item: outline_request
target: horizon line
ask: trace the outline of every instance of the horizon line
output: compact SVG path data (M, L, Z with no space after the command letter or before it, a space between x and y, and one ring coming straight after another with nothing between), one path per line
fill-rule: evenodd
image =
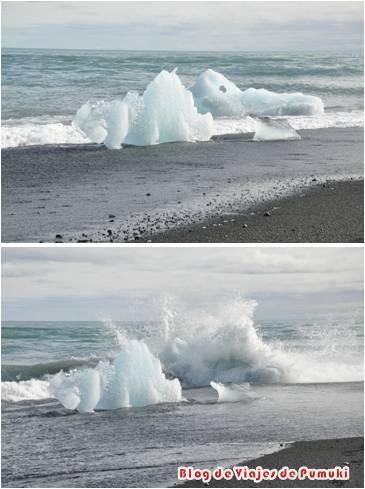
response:
M260 49L256 50L248 49L234 49L220 50L190 49L186 50L180 49L127 49L119 48L121 49L111 48L72 48L50 47L25 47L1 46L1 50L5 49L22 50L29 50L52 51L58 50L63 51L104 51L127 52L154 52L177 53L259 53L257 52L268 53L274 52L276 53L299 52L303 53L324 52L344 52L359 51L364 52L364 46L348 48L343 48L340 50L334 48L312 49L307 50L305 49Z

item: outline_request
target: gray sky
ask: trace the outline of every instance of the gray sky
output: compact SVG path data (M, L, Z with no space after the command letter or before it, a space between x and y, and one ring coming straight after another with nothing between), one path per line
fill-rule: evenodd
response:
M91 49L172 50L318 50L358 49L363 47L363 3L350 1L310 2L293 1L289 2L171 2L100 2L24 2L4 1L2 5L2 42L4 47Z
M113 320L154 319L158 317L158 304L166 294L187 307L202 307L210 309L216 304L238 294L259 301L257 316L262 319L281 319L318 315L336 315L361 308L363 299L363 251L359 248L231 248L138 248L86 248L3 248L2 312L4 320L96 320L110 316Z

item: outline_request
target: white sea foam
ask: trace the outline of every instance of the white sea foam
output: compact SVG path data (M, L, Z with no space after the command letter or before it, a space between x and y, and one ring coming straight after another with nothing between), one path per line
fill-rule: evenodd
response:
M15 402L25 400L33 400L46 399L52 397L49 391L49 382L46 380L32 379L30 380L17 382L15 381L5 381L1 383L1 399L5 401L10 401Z
M363 111L353 111L351 112L330 112L312 116L289 116L285 118L293 129L297 130L310 130L326 128L364 127L364 115ZM222 117L214 120L214 135L237 134L254 133L256 128L255 125L255 118L247 116L242 118L232 118ZM282 120L282 118L272 118L272 120Z
M356 381L362 379L362 360L336 353L324 346L318 351L311 347L303 351L290 351L283 346L274 345L264 341L254 323L255 301L238 300L227 301L213 316L206 314L196 317L191 317L175 325L170 324L170 339L166 344L160 355L164 368L172 375L179 378L188 386L206 386L212 382L231 383L288 383ZM329 336L328 341L330 346L332 340Z
M278 350L272 348L264 342L257 332L254 325L253 316L256 305L255 301L243 301L237 300L224 305L215 317L198 318L188 327L179 328L172 339L167 343L160 356L164 366L169 373L183 380L186 385L193 386L207 386L212 381L225 383L260 382L266 383L288 381L285 356Z
M3 121L1 144L3 148L37 145L54 144L86 144L92 141L83 135L68 122L51 122L47 123L39 122L31 122L20 120L16 123L8 124L7 121ZM329 112L314 116L290 116L285 118L296 131L306 129L337 128L360 127L364 127L364 115L362 111L354 111L350 112ZM238 134L255 133L255 119L248 116L243 117L230 118L226 117L214 118L213 125L212 135Z
M38 145L53 144L81 144L90 143L89 139L84 137L69 124L58 122L42 124L43 123L29 122L21 123L18 125L7 125L6 120L2 127L1 143L3 148Z

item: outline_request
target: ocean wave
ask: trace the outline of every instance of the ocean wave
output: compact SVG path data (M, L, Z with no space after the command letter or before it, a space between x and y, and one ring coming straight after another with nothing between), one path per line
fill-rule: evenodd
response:
M56 398L67 408L87 412L100 409L114 409L131 406L141 406L165 402L179 402L183 400L182 387L201 387L210 385L219 392L219 402L231 402L255 398L248 384L350 382L363 380L363 353L358 342L350 343L348 328L338 328L328 325L323 329L297 328L295 343L268 341L261 333L254 320L256 302L237 298L215 305L212 312L176 312L172 302L163 304L161 328L155 331L159 336L158 348L151 349L146 340L130 339L124 330L110 322L105 323L105 333L112 337L119 352L111 359L106 357L92 365L85 362L80 366L73 363L51 364L54 369L61 368L55 374L27 380L2 381L2 400L15 401L34 399ZM38 374L52 371L33 365ZM72 366L69 371L65 371L65 366Z
M1 376L3 381L24 381L32 379L40 379L48 375L54 375L62 370L66 372L76 368L90 366L95 366L99 360L95 357L90 357L86 358L71 358L48 362L33 364L2 364L1 369Z
M36 400L47 399L52 397L49 390L50 385L48 380L31 379L31 380L17 382L15 381L1 381L1 397L2 401L18 402L28 400Z
M227 302L219 307L213 316L206 313L177 322L170 321L168 337L160 357L165 370L182 381L184 386L208 386L210 382L239 384L244 383L297 383L320 382L342 382L362 380L362 359L357 356L345 354L343 350L337 351L333 349L333 338L328 334L320 349L310 344L303 350L292 351L285 344L279 345L264 341L254 321L254 313L257 305L255 301L243 300L239 298Z
M3 148L12 148L21 146L44 145L69 144L81 144L90 143L89 139L84 137L69 124L60 122L48 123L45 124L25 121L23 124L21 120L19 125L13 124L9 125L4 120L2 127L1 144Z
M364 127L364 111L357 110L349 112L331 112L310 116L296 116L286 117L285 120L289 122L290 126L297 131L300 130L311 130L325 128L339 128L360 127ZM215 135L238 134L252 133L255 132L255 120L249 116L244 118L219 118L214 121L215 125L214 130ZM273 120L280 120L283 118L273 118Z

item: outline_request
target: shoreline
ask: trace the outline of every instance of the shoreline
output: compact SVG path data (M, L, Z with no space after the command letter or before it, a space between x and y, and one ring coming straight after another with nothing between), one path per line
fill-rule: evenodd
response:
M364 195L364 180L351 180L335 181L328 180L324 183L317 184L302 189L288 196L269 200L249 207L244 211L237 213L216 215L203 222L145 236L138 242L167 243L189 242L194 243L205 242L209 243L270 242L329 242L362 243L364 239L364 213L363 209Z
M3 151L2 170L2 234L4 242L134 242L153 241L176 242L259 242L281 241L330 241L335 242L358 241L363 199L357 194L341 200L343 204L330 203L339 210L331 217L334 222L331 235L318 238L301 232L289 239L283 231L267 233L261 236L261 229L251 234L252 226L248 226L244 233L220 233L215 238L211 228L206 236L202 236L202 223L220 224L226 214L238 213L261 202L301 193L304 189L330 180L341 181L352 178L363 178L363 132L359 128L335 129L301 130L302 140L255 143L242 136L220 138L206 143L173 143L144 147L127 147L120 151L112 151L99 146L39 147L15 148ZM353 220L357 212L358 218L350 235L337 236L339 229L349 226L343 218L343 211ZM302 217L303 211L299 208L291 228L295 228ZM322 200L308 212L315 215L323 204ZM194 225L194 235L185 236L180 230L188 231ZM220 220L214 223L214 215ZM277 216L281 209L274 211Z
M258 483L236 479L228 480L211 480L208 484L200 481L187 481L180 484L175 484L174 487L218 487L308 487L363 487L364 479L364 437L349 437L347 438L306 441L298 441L276 452L258 458L243 462L237 465L253 468L260 466L266 468L280 468L286 466L297 469L303 466L314 468L331 468L337 466L350 468L350 480L333 480L311 481L307 479L302 481L296 480L286 480L275 479L271 481L265 481Z

